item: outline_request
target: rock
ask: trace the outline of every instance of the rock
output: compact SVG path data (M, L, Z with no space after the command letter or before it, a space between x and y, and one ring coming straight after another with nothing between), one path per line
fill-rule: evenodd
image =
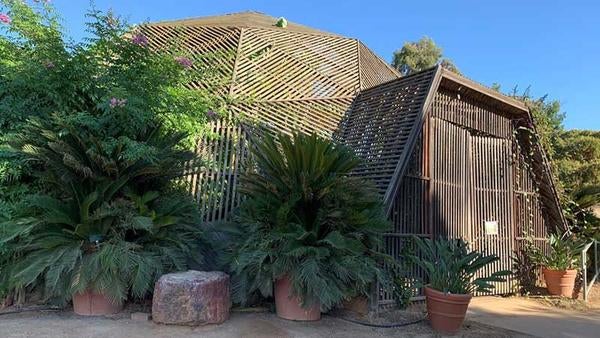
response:
M150 313L138 312L134 312L132 313L131 314L131 320L136 321L147 321L151 319L151 315Z
M229 318L229 312L231 305L229 285L229 276L225 273L216 271L210 272L204 272L191 270L186 272L168 274L161 276L155 286L152 307L152 318L154 322L165 324L192 325L218 324L223 322Z

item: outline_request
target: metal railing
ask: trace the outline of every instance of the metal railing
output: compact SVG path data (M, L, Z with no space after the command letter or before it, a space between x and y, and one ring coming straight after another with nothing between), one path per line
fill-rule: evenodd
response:
M595 282L600 272L599 268L598 255L598 240L594 240L589 243L583 247L581 254L581 258L583 279L583 300L587 302L589 293ZM587 270L588 270L587 263L587 258L589 249L593 247L594 267L593 271L594 275L590 281L588 281Z

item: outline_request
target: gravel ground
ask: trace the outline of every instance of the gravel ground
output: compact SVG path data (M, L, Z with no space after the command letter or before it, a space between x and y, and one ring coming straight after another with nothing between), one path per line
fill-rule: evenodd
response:
M211 325L200 327L187 327L158 325L148 321L136 321L120 316L111 318L78 316L70 312L26 312L15 314L7 314L0 316L0 337L7 338L37 337L92 338L106 337L115 338L125 337L130 338L138 338L163 337L167 338L212 337L325 337L329 338L340 337L438 337L425 322L397 328L373 328L351 323L331 316L323 316L322 321L306 323L289 321L277 318L273 313L233 313L230 319L221 325ZM516 332L467 321L458 337L528 337Z

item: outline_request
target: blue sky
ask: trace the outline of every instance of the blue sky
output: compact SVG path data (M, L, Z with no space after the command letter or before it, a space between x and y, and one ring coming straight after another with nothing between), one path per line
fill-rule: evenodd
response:
M386 60L390 61L393 51L401 47L404 42L416 40L425 35L431 37L444 51L445 56L453 60L466 76L487 85L497 82L507 91L517 85L523 89L530 85L534 96L548 94L549 98L559 100L568 116L565 122L567 128L600 130L600 1L516 0L492 1L453 1L349 0L343 1L285 0L181 0L177 1L139 0L95 0L96 7L103 9L111 8L134 23L220 14L249 10L257 10L276 17L283 16L292 21L347 36L358 38ZM90 3L84 0L53 0L64 17L64 26L76 40L84 36L84 14Z

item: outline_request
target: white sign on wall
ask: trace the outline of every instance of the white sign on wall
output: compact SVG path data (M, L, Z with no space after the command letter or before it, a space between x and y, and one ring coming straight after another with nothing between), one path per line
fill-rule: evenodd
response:
M498 222L496 221L486 221L484 222L485 234L488 235L498 235Z

